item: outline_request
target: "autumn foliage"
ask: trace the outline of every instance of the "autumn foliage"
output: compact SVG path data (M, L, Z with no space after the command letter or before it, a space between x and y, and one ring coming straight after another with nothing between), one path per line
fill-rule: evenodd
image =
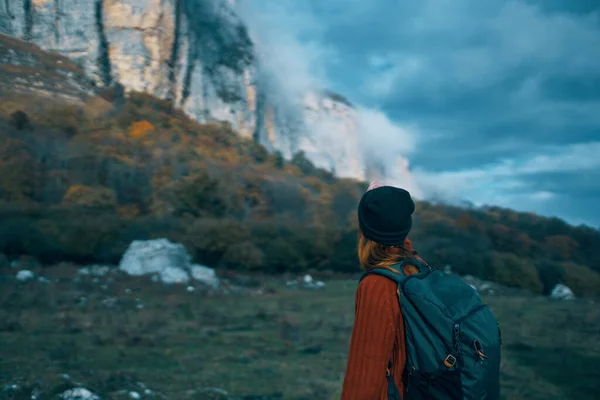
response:
M185 244L198 262L220 268L278 273L286 271L327 270L342 272L359 272L355 254L357 232L355 209L367 183L335 178L330 173L315 167L301 152L287 162L279 153L271 153L251 140L239 136L225 123L198 124L172 108L169 103L135 93L117 107L62 106L28 103L20 105L17 119L15 102L5 110L0 106L0 252L12 257L28 253L47 263L63 261L116 263L132 240L165 237ZM562 221L493 207L468 209L419 202L411 237L417 250L435 266L451 264L454 270L541 293L549 291L559 281L572 286L578 294L592 296L600 295L600 234L595 228L570 226Z

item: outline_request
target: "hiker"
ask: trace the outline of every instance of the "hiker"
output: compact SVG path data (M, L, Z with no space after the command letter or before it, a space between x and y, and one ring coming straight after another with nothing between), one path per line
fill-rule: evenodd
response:
M363 196L358 207L359 234L358 259L365 272L358 286L355 297L355 317L342 391L341 400L472 399L498 400L499 394L500 329L491 312L481 301L478 293L460 279L432 268L413 250L412 243L407 237L412 227L412 215L415 210L415 204L407 190L373 183ZM457 299L463 302L459 308L455 306ZM478 371L472 371L478 365Z

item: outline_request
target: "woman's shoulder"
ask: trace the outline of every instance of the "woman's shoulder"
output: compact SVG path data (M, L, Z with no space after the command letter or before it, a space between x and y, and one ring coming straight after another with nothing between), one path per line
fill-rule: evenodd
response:
M359 291L366 292L372 292L377 293L381 291L386 291L390 290L394 293L398 285L390 279L380 275L373 274L369 274L361 281L358 287Z
M391 307L392 311L399 312L399 308L397 290L397 285L394 281L383 276L370 274L363 279L358 286L355 297L357 308L359 308L366 312L375 312L383 307Z

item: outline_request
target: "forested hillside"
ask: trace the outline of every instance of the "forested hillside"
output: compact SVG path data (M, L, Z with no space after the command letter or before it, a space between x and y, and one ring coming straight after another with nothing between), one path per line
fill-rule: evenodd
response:
M300 153L289 162L236 133L223 123L197 124L167 103L139 93L124 98L118 93L105 93L103 97L92 97L83 105L59 105L48 99L15 96L0 101L0 252L11 258L24 254L34 256L46 264L68 261L76 263L116 263L132 240L165 237L186 244L198 262L218 268L275 273L287 271L321 270L348 272L358 271L355 255L356 234L355 207L367 183L336 179L330 173L316 168ZM586 227L572 227L562 221L496 208L468 209L418 202L412 239L416 249L434 265L451 264L454 270L541 293L550 290L558 281L568 284L578 295L600 295L600 231Z

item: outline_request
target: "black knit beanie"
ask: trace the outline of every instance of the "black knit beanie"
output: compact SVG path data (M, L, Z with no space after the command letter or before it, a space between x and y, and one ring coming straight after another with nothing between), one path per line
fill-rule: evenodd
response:
M368 191L362 196L358 208L358 215L359 225L363 235L368 239L385 246L394 246L403 244L412 226L412 215L415 210L415 204L411 197L409 192L403 189L390 186L383 186Z

